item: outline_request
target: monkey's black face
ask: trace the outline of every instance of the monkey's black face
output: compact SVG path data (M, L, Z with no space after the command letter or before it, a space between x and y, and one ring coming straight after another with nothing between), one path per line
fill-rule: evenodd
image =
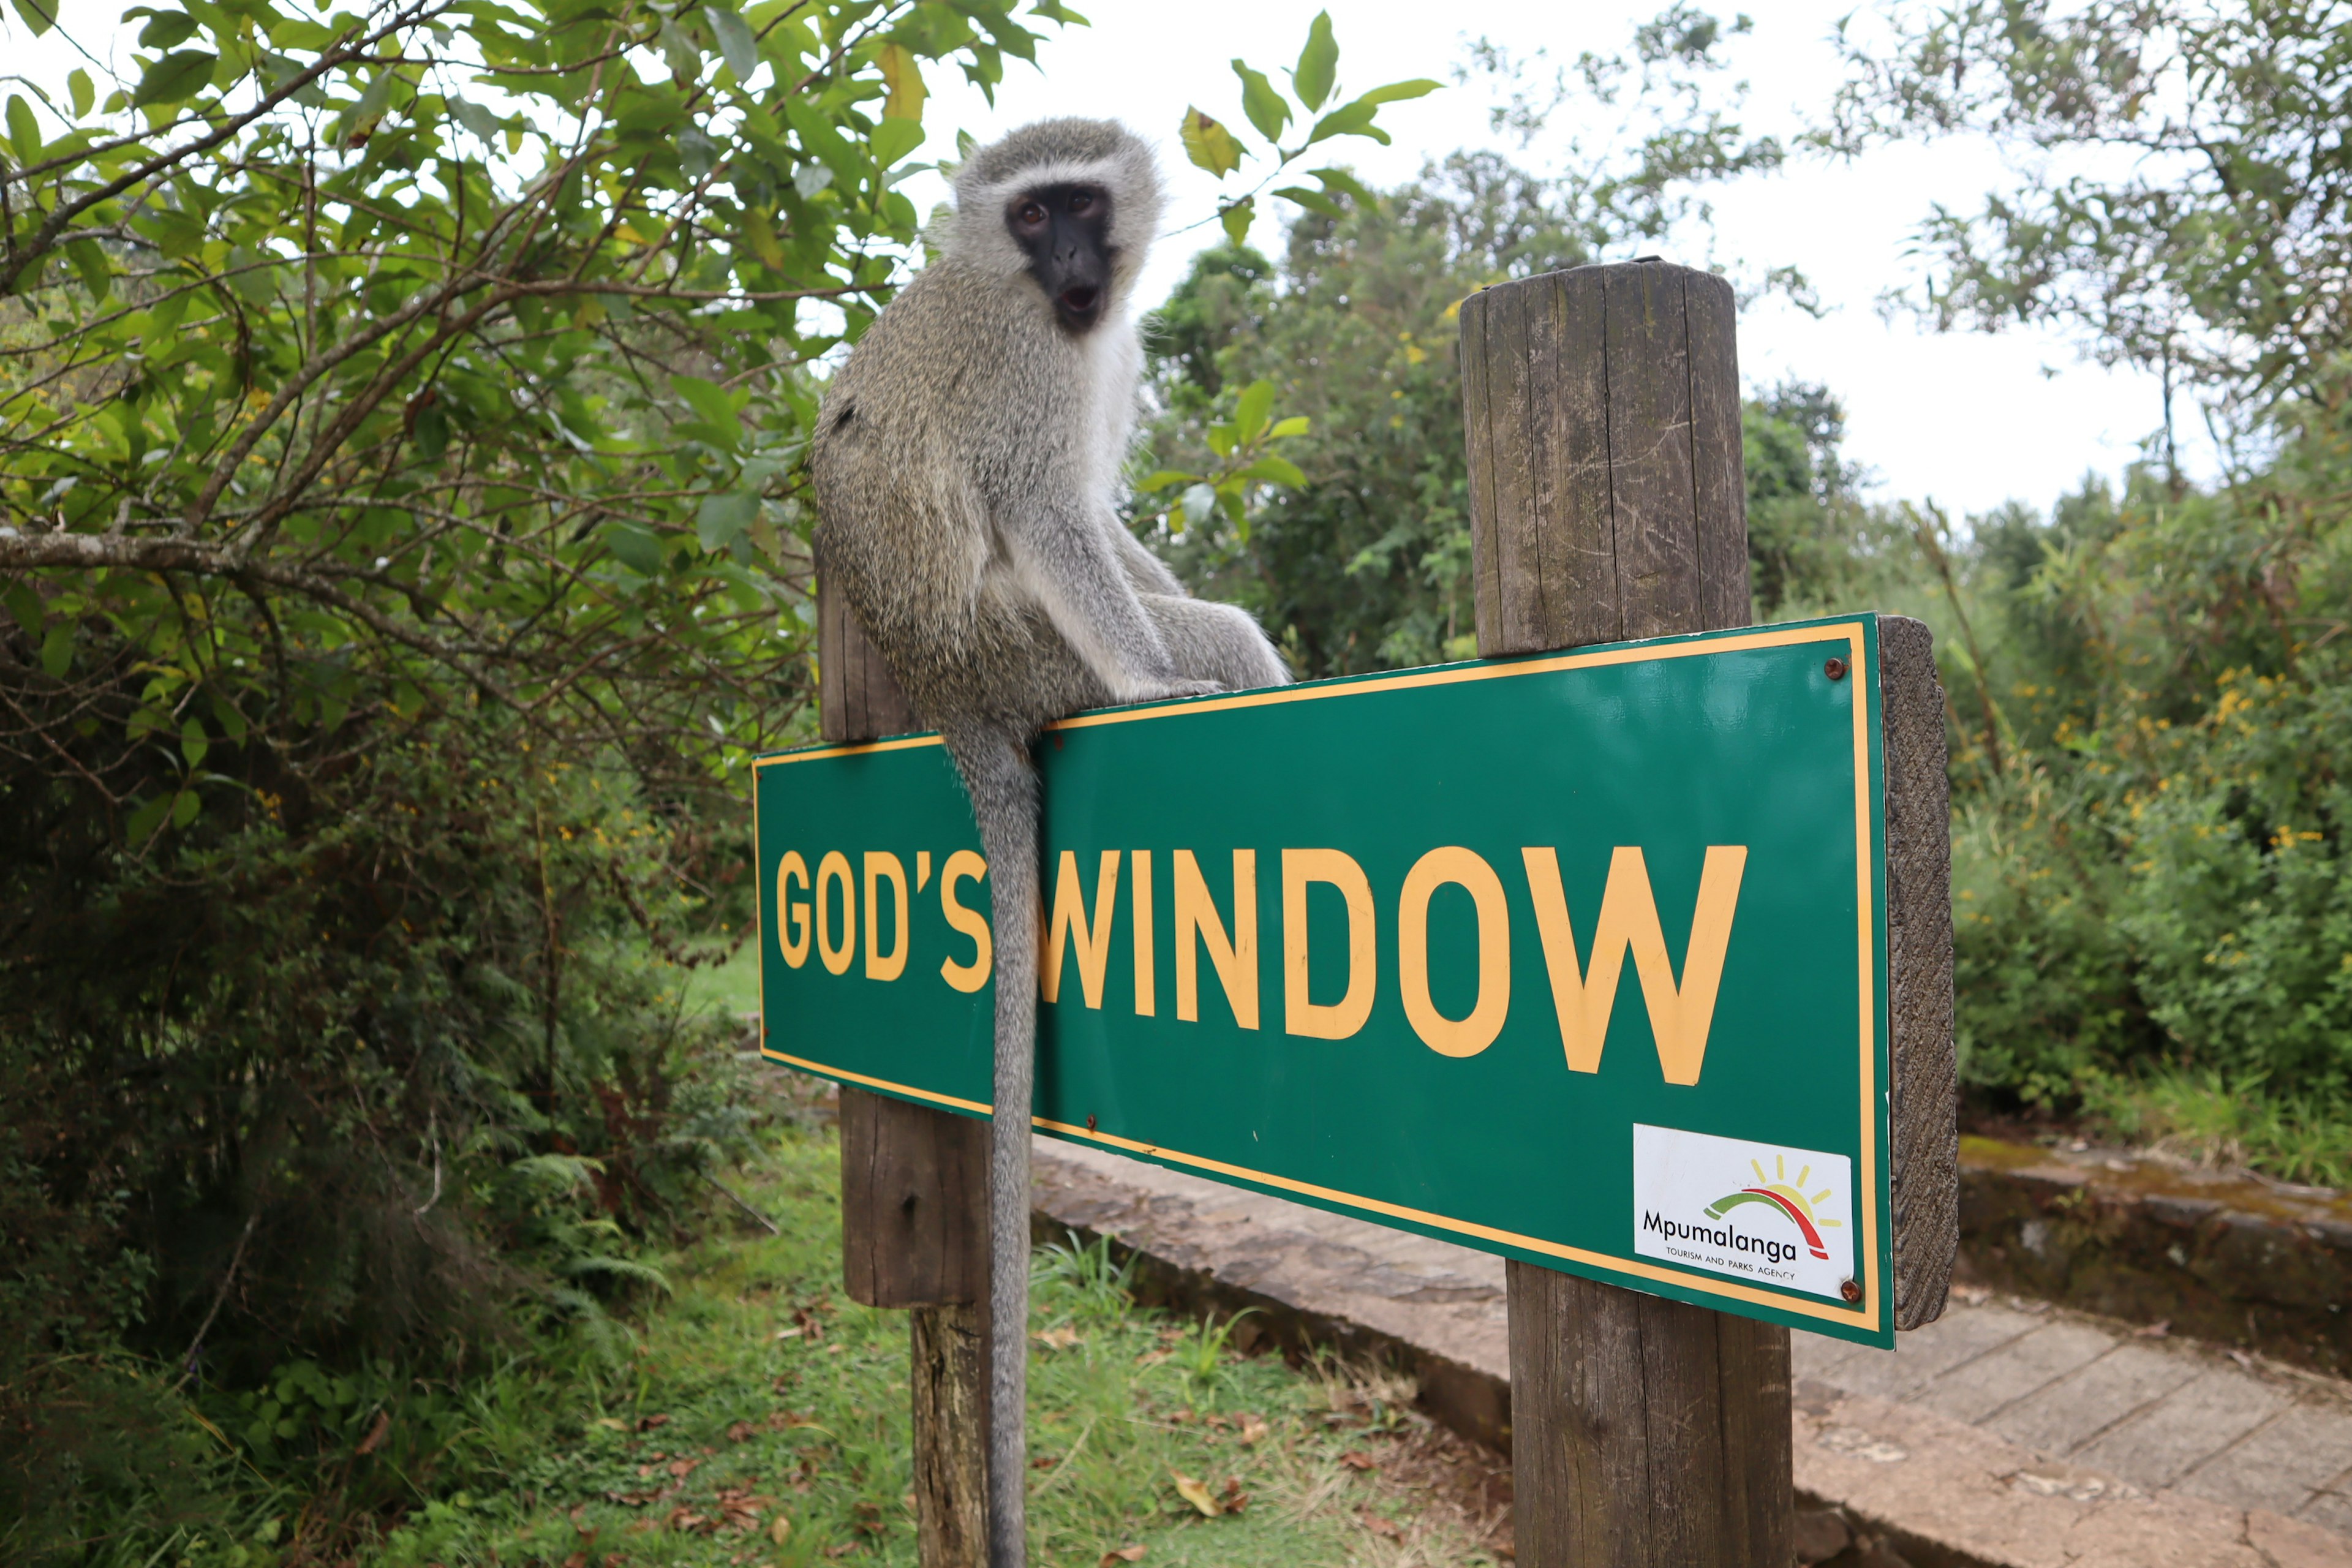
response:
M1108 304L1113 251L1108 242L1112 206L1109 194L1097 184L1058 184L1035 187L1014 197L1007 210L1008 231L1030 258L1030 269L1053 303L1065 328L1078 334L1091 330L1101 319Z

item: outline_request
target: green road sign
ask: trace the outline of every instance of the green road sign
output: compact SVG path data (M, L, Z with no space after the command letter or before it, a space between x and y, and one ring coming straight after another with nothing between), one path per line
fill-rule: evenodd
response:
M1638 1289L1877 1345L1891 1344L1885 791L1876 620L1858 616L1387 674L1078 715L1043 736L1045 908L1035 1125L1049 1134ZM765 1055L839 1081L979 1116L990 1113L992 947L986 869L953 765L933 736L772 754L756 764Z

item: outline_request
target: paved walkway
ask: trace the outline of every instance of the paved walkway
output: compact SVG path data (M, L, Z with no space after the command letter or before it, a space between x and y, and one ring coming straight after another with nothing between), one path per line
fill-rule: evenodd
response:
M2154 1492L2170 1489L2240 1509L2260 1508L2352 1535L2352 1384L2231 1357L2193 1343L2142 1336L2122 1327L2031 1303L1981 1300L1957 1296L1942 1321L1899 1339L1891 1354L1809 1334L1793 1335L1792 1358L1801 1396L1805 1384L1933 1411L2044 1455Z
M1942 1320L1884 1352L1802 1333L1794 1336L1799 1489L1879 1521L1899 1536L1942 1545L1960 1561L2022 1564L2352 1565L2352 1384L2064 1310L1961 1289ZM1093 1149L1042 1139L1035 1147L1039 1209L1066 1224L1115 1234L1164 1263L1328 1322L1359 1325L1488 1384L1508 1388L1507 1309L1500 1258L1185 1175Z

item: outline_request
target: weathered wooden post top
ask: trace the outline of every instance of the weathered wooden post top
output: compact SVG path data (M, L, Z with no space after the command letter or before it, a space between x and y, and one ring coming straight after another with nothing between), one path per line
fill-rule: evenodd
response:
M1528 1568L1780 1568L1790 1560L1790 1327L1878 1345L1940 1313L1956 1243L1957 1152L1943 705L1924 627L1867 613L1751 627L1732 292L1721 278L1652 260L1556 273L1483 289L1460 311L1480 661L1074 715L1041 744L1044 920L1035 1127L1045 1133L1498 1253L1508 1259L1517 1558ZM986 866L960 784L835 599L820 596L825 742L757 764L765 1055L841 1082L845 1277L856 1300L910 1309L921 1561L958 1568L984 1558L984 1131L992 1079L993 963Z

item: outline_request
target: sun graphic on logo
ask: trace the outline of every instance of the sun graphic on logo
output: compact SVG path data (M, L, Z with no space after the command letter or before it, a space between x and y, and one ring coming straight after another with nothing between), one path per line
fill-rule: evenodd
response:
M1776 1155L1774 1178L1767 1178L1759 1161L1749 1161L1757 1174L1757 1184L1727 1194L1707 1206L1706 1213L1710 1218L1722 1219L1731 1209L1745 1204L1760 1203L1771 1205L1786 1215L1799 1227L1813 1257L1825 1260L1830 1257L1820 1233L1822 1228L1843 1227L1840 1220L1817 1215L1814 1207L1832 1196L1831 1187L1809 1197L1801 1190L1810 1176L1810 1165L1801 1167L1793 1184L1787 1182L1784 1161Z

